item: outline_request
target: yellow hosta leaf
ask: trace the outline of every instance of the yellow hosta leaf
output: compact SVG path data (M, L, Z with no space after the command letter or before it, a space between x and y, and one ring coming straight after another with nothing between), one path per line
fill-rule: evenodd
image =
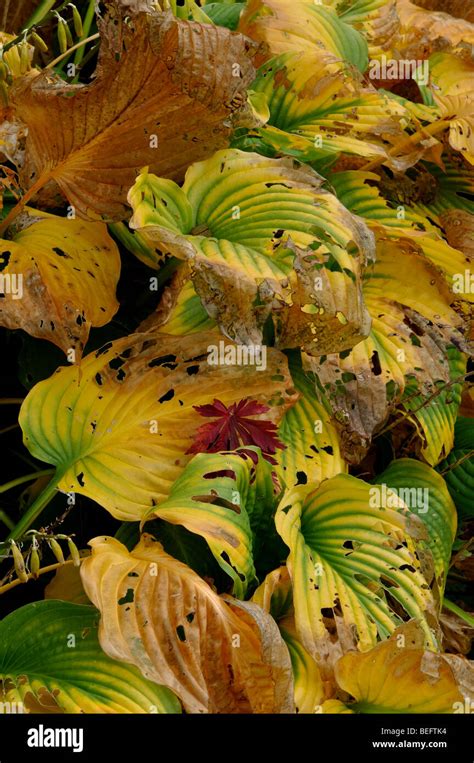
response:
M121 543L110 537L97 538L91 541L92 557L83 563L81 573L86 591L101 613L99 636L102 648L109 656L135 664L145 677L170 688L181 700L186 711L192 713L273 713L294 712L290 657L274 620L257 605L218 596L193 570L165 553L160 544L148 536L142 536L140 543L130 554Z
M336 665L335 670L336 679L341 689L351 695L355 700L347 703L350 710L362 713L422 713L431 714L456 712L456 707L464 707L464 697L458 686L455 675L444 655L425 650L422 635L411 625L402 628L388 640L365 653L350 653L343 656Z
M255 581L254 556L261 546L263 537L272 529L275 487L272 477L272 467L262 456L260 450L247 446L232 453L200 453L196 455L173 485L169 497L157 507L153 507L145 519L158 517L175 524L179 524L204 538L220 566L233 580L233 593L242 599L249 584Z
M310 0L250 0L240 18L238 30L255 41L265 43L263 50L259 55L260 62L278 54L293 51L311 51L322 61L334 61L342 58L347 60L362 71L366 69L368 58L367 45L363 37L351 26L340 19L334 9L325 7Z
M373 237L360 219L350 214L333 195L322 189L320 176L287 158L278 160L233 149L218 152L210 159L194 165L187 171L183 188L143 171L130 191L129 200L134 213L130 223L150 244L187 261L194 287L208 315L215 320L226 335L244 344L261 343L263 326L269 315L274 319L277 346L283 348L303 346L313 354L346 349L367 335L369 327L361 295L361 278L366 261L372 258ZM189 289L178 301L182 317L189 331L188 306L195 296ZM189 312L196 316L194 302Z
M51 341L64 351L75 350L75 356L69 358L70 362L79 360L88 338L91 326L103 326L110 321L118 308L115 292L120 273L120 257L118 249L103 223L94 223L59 217L29 208L20 220L21 227L11 240L0 239L0 280L4 296L0 304L0 324L11 329L22 328L31 335Z
M253 76L253 68L248 54L249 41L223 28L175 19L171 13L136 14L131 23L109 16L99 20L101 47L99 69L91 84L78 86L65 83L47 71L25 81L21 80L11 90L11 101L17 117L28 126L23 182L27 186L33 186L36 192L51 180L57 184L79 216L122 220L127 216L126 193L134 181L137 170L146 165L161 175L181 179L188 164L227 144L231 131L230 119ZM239 68L238 76L234 76L236 64Z
M325 666L332 656L333 644L326 618L333 618L339 635L339 648L344 651L356 645L362 652L376 645L378 636L386 639L401 622L399 607L410 616L421 620L427 643L433 643L433 636L427 619L434 610L434 601L418 557L415 536L423 537L427 533L419 518L409 514L404 501L390 495L390 503L382 491L348 475L339 475L323 482L315 492L309 486L293 488L284 495L277 510L276 523L278 531L291 551L287 562L292 580L296 631L301 642L310 655Z
M443 479L436 471L420 461L413 459L404 458L393 461L386 470L373 481L383 489L393 490L402 498L410 511L418 515L428 529L428 538L419 541L420 548L425 547L432 556L433 573L440 597L439 605L441 606L446 579L449 569L453 544L456 535L457 523L456 508Z
M287 566L282 566L267 574L261 585L257 588L252 597L252 601L257 604L270 614L277 622L293 612L292 601L292 584Z
M439 107L443 118L449 121L449 143L457 151L461 152L463 157L472 165L474 161L474 62L470 59L447 53L437 53L430 57L430 87L434 100ZM474 25L473 23L471 44L474 45Z
M386 148L391 140L401 139L403 135L401 120L408 116L407 109L369 85L364 85L340 63L323 63L311 52L299 53L286 53L270 60L261 67L252 88L267 97L270 113L269 124L256 130L264 142L280 149L279 136L296 136L298 149L297 158L307 161L317 158L320 151L341 152L370 158L387 157ZM281 145L290 154L291 138L289 142Z
M279 624L280 631L290 652L294 681L294 689L296 713L312 713L319 712L324 698L324 686L320 670L316 662L313 658L298 640L293 618L287 618Z
M76 604L90 604L90 601L85 593L80 574L80 568L72 564L65 564L57 569L53 578L47 585L44 593L45 599L53 599L70 602ZM85 558L90 553L87 551L81 551L81 557Z
M382 196L381 189L373 183L381 181L377 174L358 171L334 173L331 182L341 202L354 213L363 217L375 233L383 227L384 235L395 240L409 237L444 276L452 291L467 301L474 302L474 291L462 293L458 287L459 274L464 272L467 266L466 257L470 255L469 238L469 229L472 224L470 214L461 209L451 209L439 215L439 225L434 225L431 221L431 210L424 215L415 202L425 197L429 199L436 195L437 181L432 175L422 174L418 182L413 182L407 177L398 177L389 186L381 184L388 196L388 200ZM441 236L440 225L444 228L447 241Z
M61 368L50 378L37 384L28 395L20 410L20 424L24 433L24 442L34 456L57 467L56 479L59 490L86 495L105 507L116 518L131 521L143 519L148 512L168 495L171 487L192 456L186 454L203 419L192 407L218 399L227 405L247 397L270 406L270 411L263 416L278 423L285 411L297 398L288 371L286 357L276 350L268 349L265 370L257 370L255 364L237 366L213 365L208 362L208 353L222 341L220 334L206 333L182 338L150 333L141 333L111 342L84 358L81 365Z

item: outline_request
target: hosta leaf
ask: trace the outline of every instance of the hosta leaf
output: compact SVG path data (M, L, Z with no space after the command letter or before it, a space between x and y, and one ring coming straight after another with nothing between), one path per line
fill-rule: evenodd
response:
M325 479L347 471L347 465L341 455L338 431L331 417L330 407L321 400L316 388L316 380L302 371L300 358L294 352L289 360L290 371L295 387L301 396L294 406L287 411L280 424L279 437L288 448L278 453L278 465L277 472L283 485L290 488L300 484L316 484Z
M136 667L112 659L103 652L98 640L98 614L94 607L52 600L37 602L21 607L5 617L0 624L0 696L3 702L23 702L26 711L33 713L179 713L181 709L176 697L166 688L144 678ZM21 634L21 649L19 649L19 634Z
M315 159L320 151L341 152L367 157L386 157L387 139L402 135L400 119L408 114L403 107L368 85L364 86L339 64L323 64L312 53L286 53L270 60L261 67L252 88L266 96L270 111L269 124L256 130L264 142L280 149L280 136L296 136L292 144L281 143L281 149L288 152L291 145L298 149L297 158L308 161Z
M423 394L420 394L416 380L408 378L404 394L400 405L408 414L408 420L414 423L420 440L420 454L430 465L434 466L451 451L454 443L454 429L460 405L464 379L466 372L466 356L451 346L446 353L449 365L450 384L441 382L428 400Z
M434 100L440 109L442 117L449 122L449 143L456 151L460 151L462 155L470 164L474 164L474 63L469 59L443 52L434 54L429 60L430 86ZM472 29L472 38L470 42L474 45L474 25L470 25Z
M65 352L74 350L78 361L88 337L91 326L103 326L110 321L118 308L115 292L120 273L120 258L118 249L102 223L91 223L59 217L29 208L21 220L21 227L11 240L0 240L0 270L3 277L4 295L0 307L0 324L10 329L22 328L33 336L50 340ZM21 286L21 291L13 292L16 285Z
M369 338L355 346L351 352L310 360L306 355L305 362L317 375L340 425L345 457L351 461L358 461L365 452L374 434L386 419L391 409L398 404L409 382L411 396L416 391L425 398L439 394L440 386L450 381L450 373L448 352L457 346L464 346L462 334L466 329L461 318L450 305L455 302L455 296L450 292L443 275L422 255L414 244L403 238L396 242L379 239L378 259L364 281L364 299L372 318L372 327ZM442 439L436 431L434 443L422 442L426 454L437 449L436 458L443 457L439 447L449 446L450 430L447 426ZM430 436L430 423L428 415L425 421L420 423L425 438ZM445 411L446 417L455 415L458 403L454 400L452 414ZM448 392L445 403L450 405ZM459 358L453 351L452 359Z
M453 542L456 534L457 522L456 510L445 483L438 473L422 462L412 459L404 458L392 462L388 468L376 478L375 483L386 489L394 490L395 495L402 499L410 511L420 517L428 531L428 538L419 542L419 548L426 547L433 557L434 571L438 588L442 599L446 577L450 563Z
M368 61L367 45L362 35L349 25L339 19L334 10L315 3L310 0L250 0L240 19L239 31L256 41L266 43L270 55L260 56L264 60L272 56L291 51L309 51L319 55L322 61L344 59L357 67L361 72L365 71Z
M319 711L320 705L324 697L324 688L321 673L315 661L298 639L294 623L291 580L287 566L274 570L266 576L264 581L254 593L251 599L271 615L277 622L282 636L289 650L293 671L296 712L301 713L311 713Z
M370 58L386 52L393 42L394 37L399 29L399 21L396 4L397 0L355 0L349 4L344 0L330 0L330 4L335 7L341 19L355 28L362 32L368 43Z
M369 484L348 475L339 475L326 481L315 491L299 487L287 492L283 497L277 511L276 522L278 531L290 550L288 565L292 579L296 629L303 646L316 659L326 661L331 652L331 638L324 618L332 615L340 632L341 644L348 640L344 633L351 634L360 650L365 651L376 644L377 637L387 638L401 622L400 610L422 622L428 643L434 641L426 617L433 609L433 598L421 568L413 535L427 533L420 520L410 515L404 503L399 500L397 508L388 508L382 493L371 494Z
M321 673L316 662L300 642L296 635L292 619L288 619L282 622L279 627L283 638L289 650L293 672L296 713L311 713L318 712L324 699L324 687Z
M83 605L91 603L85 593L80 575L80 568L72 564L64 564L57 569L53 577L45 588L44 595L45 599L54 599ZM80 551L82 557L89 555L89 551Z
M81 572L87 594L101 611L100 642L106 653L115 658L134 663L147 678L170 687L181 700L188 713L294 712L290 657L273 619L256 605L218 596L209 586L188 567L166 554L159 543L144 535L132 554L114 538L97 538L91 541L92 557L83 564Z
M438 0L438 8L433 0L430 4L428 9L423 8L423 2L414 3L409 0L397 0L397 10L400 18L401 28L394 45L403 54L414 57L420 56L424 57L437 49L445 49L448 44L452 48L464 43L468 45L474 43L474 14L469 8L468 4L458 0L453 0L460 6L453 12L453 3L446 0Z
M331 182L339 199L352 212L366 219L369 226L376 232L383 225L384 235L397 240L401 237L408 237L419 246L423 253L443 275L452 291L457 284L457 274L463 273L466 267L466 257L468 253L459 235L460 226L465 232L467 225L461 226L453 216L450 229L458 235L447 236L447 241L441 236L440 227L445 227L444 215L439 216L437 226L431 220L433 213L431 203L426 214L422 214L414 202L426 198L431 200L438 190L437 178L425 172L421 174L418 182L412 181L407 177L397 177L389 187L385 180L384 190L392 193L388 200L382 196L381 189L374 184L381 180L376 174L357 171L333 173ZM462 298L468 301L474 301L474 294L466 293ZM456 218L464 213L468 219L468 214L458 210ZM450 210L450 219L454 211Z
M439 464L438 469L443 476L451 496L462 517L474 517L474 419L461 417L456 421L454 445L453 449L446 459Z
M252 597L252 601L257 604L270 614L278 622L283 618L291 615L293 611L292 598L292 585L287 566L282 566L267 574L261 585L257 588Z
M274 350L268 349L266 369L256 372L255 365L227 367L209 365L208 350L220 340L219 334L207 333L180 338L150 333L140 333L109 343L96 352L88 355L79 366L61 368L50 378L36 385L28 395L21 409L20 420L26 445L35 457L57 467L56 479L59 490L86 495L101 504L116 518L130 521L142 519L151 508L163 500L191 457L186 454L203 419L193 406L211 402L217 396L224 404L239 401L244 394L259 402L269 404L271 409L264 417L277 423L287 408L296 398L288 371L285 356Z
M322 179L309 168L303 168L289 159L276 160L233 149L218 152L209 160L194 165L189 169L182 189L145 172L140 175L128 196L134 212L130 225L151 243L189 262L194 287L209 316L215 320L225 334L245 344L262 342L262 325L273 314L278 347L293 347L303 345L310 351L320 353L335 345L344 349L366 336L368 331L367 315L360 297L360 280L366 259L371 259L373 241L368 229L330 194L321 188ZM187 291L186 306L194 293Z
M194 457L173 485L168 498L150 511L146 518L155 516L185 526L188 530L203 536L206 540L220 566L230 575L234 583L233 593L242 598L248 585L255 580L254 553L265 536L272 518L274 500L274 488L271 465L261 457L256 449L243 448L235 453L200 453Z
M226 27L232 30L237 29L239 22L240 15L245 7L245 3L241 2L234 2L229 4L218 2L213 2L205 4L205 13L217 25Z
M227 143L231 130L230 117L254 73L248 54L249 42L223 28L175 19L172 13L137 14L129 23L109 16L99 22L101 41L99 69L91 84L78 86L64 83L62 79L53 79L50 71L20 80L11 91L11 101L17 117L28 126L23 182L30 186L35 176L35 190L39 189L54 180L79 216L120 220L127 216L126 192L134 181L137 170L146 165L161 175L180 179L189 164ZM239 67L238 76L234 76L236 62Z
M456 709L456 702L463 708L465 699L459 688L453 671L444 656L425 649L422 637L411 624L406 628L401 628L399 633L364 654L350 653L343 656L335 666L336 680L341 688L355 699L347 704L352 711L362 713L453 713Z

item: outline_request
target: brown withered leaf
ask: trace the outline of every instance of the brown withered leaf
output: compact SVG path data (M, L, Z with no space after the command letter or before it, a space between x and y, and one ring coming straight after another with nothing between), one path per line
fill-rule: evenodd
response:
M428 2L413 3L409 0L397 0L397 9L401 24L401 28L394 42L394 48L402 57L413 58L427 58L432 53L438 50L446 50L460 45L469 46L474 43L474 13L469 13L464 0L432 0ZM465 17L458 13L461 2L464 7Z
M440 214L440 221L445 231L448 243L453 247L463 252L467 258L474 258L474 215L462 209L450 209ZM469 265L469 260L466 260L466 269Z
M463 321L451 306L455 299L441 276L427 259L423 257L414 244L405 239L400 239L395 243L379 239L376 262L372 272L367 273L364 285L364 299L372 319L372 327L369 337L355 346L350 353L332 354L318 358L304 357L304 362L319 378L323 391L330 403L341 434L344 456L350 463L358 463L365 454L372 438L394 407L399 404L404 391L409 382L416 382L421 394L427 397L437 390L436 382L449 382L447 347L463 345Z
M135 180L136 171L146 164L159 175L179 180L188 166L226 144L231 133L231 115L246 108L245 90L253 78L254 71L249 55L251 43L242 36L226 29L177 19L170 13L157 13L99 19L101 42L99 63L95 78L90 85L68 85L49 71L18 81L11 89L11 102L18 118L28 126L25 163L22 179L24 186L38 191L51 181L56 183L81 218L122 219L127 216L126 193Z
M443 648L446 651L468 655L471 650L472 642L474 638L474 628L456 614L445 609L440 613L440 623L443 635Z
M4 32L15 33L20 33L31 15L37 7L38 3L33 0L3 0L0 12L0 30Z
M102 648L112 658L135 664L146 678L170 688L179 697L188 713L294 713L293 688L290 657L274 619L257 605L219 596L193 570L164 552L162 546L150 536L143 535L139 544L131 553L113 537L99 537L91 540L92 556L82 564L81 573L86 593L101 612L99 638Z

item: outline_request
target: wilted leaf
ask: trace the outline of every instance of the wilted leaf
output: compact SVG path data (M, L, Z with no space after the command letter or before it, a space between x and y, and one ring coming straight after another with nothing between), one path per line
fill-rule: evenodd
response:
M394 42L394 46L407 58L425 58L435 51L448 47L454 48L464 43L466 46L474 44L474 22L474 13L469 17L469 5L462 0L450 0L431 0L430 4L422 2L414 3L409 0L397 0L397 10L400 18L401 28ZM453 7L457 1L458 7ZM463 13L459 12L461 6Z
M127 21L109 17L99 21L101 36L100 60L95 79L88 85L68 85L48 71L18 82L11 91L11 102L18 118L28 126L28 134L23 182L38 191L52 180L57 184L79 216L120 220L127 216L126 193L134 181L137 170L146 165L161 175L181 179L188 165L227 143L231 131L230 116L240 109L239 100L253 76L253 68L248 54L249 42L225 29L176 19L169 13L137 14Z
M93 607L52 600L37 602L21 607L5 617L0 624L0 697L3 703L23 703L27 713L179 713L181 709L176 697L166 688L144 678L136 667L110 659L101 649L97 635L99 615Z
M22 328L33 336L51 341L65 352L74 350L75 354L69 361L79 360L88 338L91 326L103 326L111 320L118 308L115 292L120 273L120 255L104 224L59 217L32 209L28 209L17 221L18 229L11 240L0 239L0 268L3 284L3 293L0 305L0 324L11 329Z
M462 334L466 329L464 322L451 306L456 301L444 278L414 244L401 238L397 243L389 240L379 240L377 260L371 271L367 273L364 284L364 299L372 318L372 329L369 338L356 345L349 354L329 355L318 360L306 356L305 361L318 377L340 425L344 456L352 462L358 462L365 452L374 434L400 399L409 381L411 395L415 391L426 401L429 396L439 394L439 388L450 381L448 354L450 348L465 346ZM443 456L442 449L452 436L452 425L441 439L437 434L438 447L433 463ZM429 436L430 424L426 421L421 423L425 436ZM452 424L457 412L458 400L453 402ZM430 448L423 442L427 454Z
M457 684L455 676L448 662L442 655L425 650L422 636L411 624L406 628L401 628L399 632L386 641L365 654L350 653L343 656L335 666L336 679L340 687L354 698L347 706L355 712L368 713L422 713L431 714L455 712L457 706L464 707L464 698Z
M287 53L271 59L260 68L252 89L266 96L270 111L268 124L252 132L260 136L264 143L307 162L317 159L323 151L334 153L341 152L369 158L387 158L386 148L403 136L401 120L409 115L401 105L362 81L339 63L322 63L312 52L300 53Z
M182 338L150 333L141 333L111 342L86 357L79 366L61 368L50 378L35 385L21 407L20 420L26 445L35 457L57 466L56 479L59 490L86 495L104 506L114 517L130 521L143 519L147 512L165 498L191 457L187 454L202 419L192 406L212 402L216 396L228 403L240 400L243 390L254 399L270 406L271 410L264 417L278 423L285 410L298 398L290 379L285 355L268 348L265 370L257 371L255 365L215 366L208 363L208 353L221 339L218 334L206 333Z
M210 160L193 165L188 171L182 189L170 181L142 173L128 195L134 213L130 224L152 244L189 262L193 284L208 315L215 320L226 335L245 344L261 344L263 324L271 314L274 320L277 346L282 348L304 346L310 352L319 354L333 348L346 349L367 335L369 326L360 291L361 278L365 263L373 257L373 238L364 224L340 205L334 196L321 188L321 178L313 171L287 159L276 160L233 149L216 153ZM187 300L193 300L193 291L187 291Z
M101 611L100 638L101 646L109 656L135 664L147 678L170 687L180 698L187 712L195 713L294 712L290 657L273 619L256 605L220 597L188 567L166 554L159 543L144 535L132 553L112 537L97 538L91 541L92 557L83 564L81 572L87 594Z

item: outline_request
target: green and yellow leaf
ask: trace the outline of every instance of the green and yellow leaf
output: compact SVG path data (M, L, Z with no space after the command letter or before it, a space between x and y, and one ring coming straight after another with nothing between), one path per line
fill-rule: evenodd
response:
M111 342L84 358L79 366L61 368L50 378L36 385L24 401L20 413L25 445L36 458L56 466L55 480L59 490L86 495L104 507L116 518L128 521L142 520L152 508L165 499L191 457L186 454L203 419L193 407L212 402L216 397L225 404L236 402L246 396L271 407L264 417L278 423L289 405L297 399L288 370L285 355L268 348L265 370L257 370L255 364L236 366L210 365L207 354L223 339L216 333L195 334L184 338L150 333L141 333Z
M355 648L365 651L377 644L377 638L387 638L402 621L398 607L409 616L420 620L428 643L433 644L434 637L428 623L430 613L434 612L434 600L424 573L423 559L419 559L417 539L427 534L421 520L409 514L405 504L399 499L396 507L390 509L381 491L349 475L339 475L322 483L317 490L299 487L289 491L283 496L276 515L277 529L290 551L287 563L292 580L296 630L303 647L323 666L332 656L332 641L328 627L333 620L339 635L340 649Z
M102 650L98 638L98 613L94 607L53 600L30 603L10 613L0 622L0 694L3 709L6 703L22 703L28 713L181 713L180 703L170 690L144 678L138 669L132 665L112 659ZM19 646L19 634L21 634L21 650Z

